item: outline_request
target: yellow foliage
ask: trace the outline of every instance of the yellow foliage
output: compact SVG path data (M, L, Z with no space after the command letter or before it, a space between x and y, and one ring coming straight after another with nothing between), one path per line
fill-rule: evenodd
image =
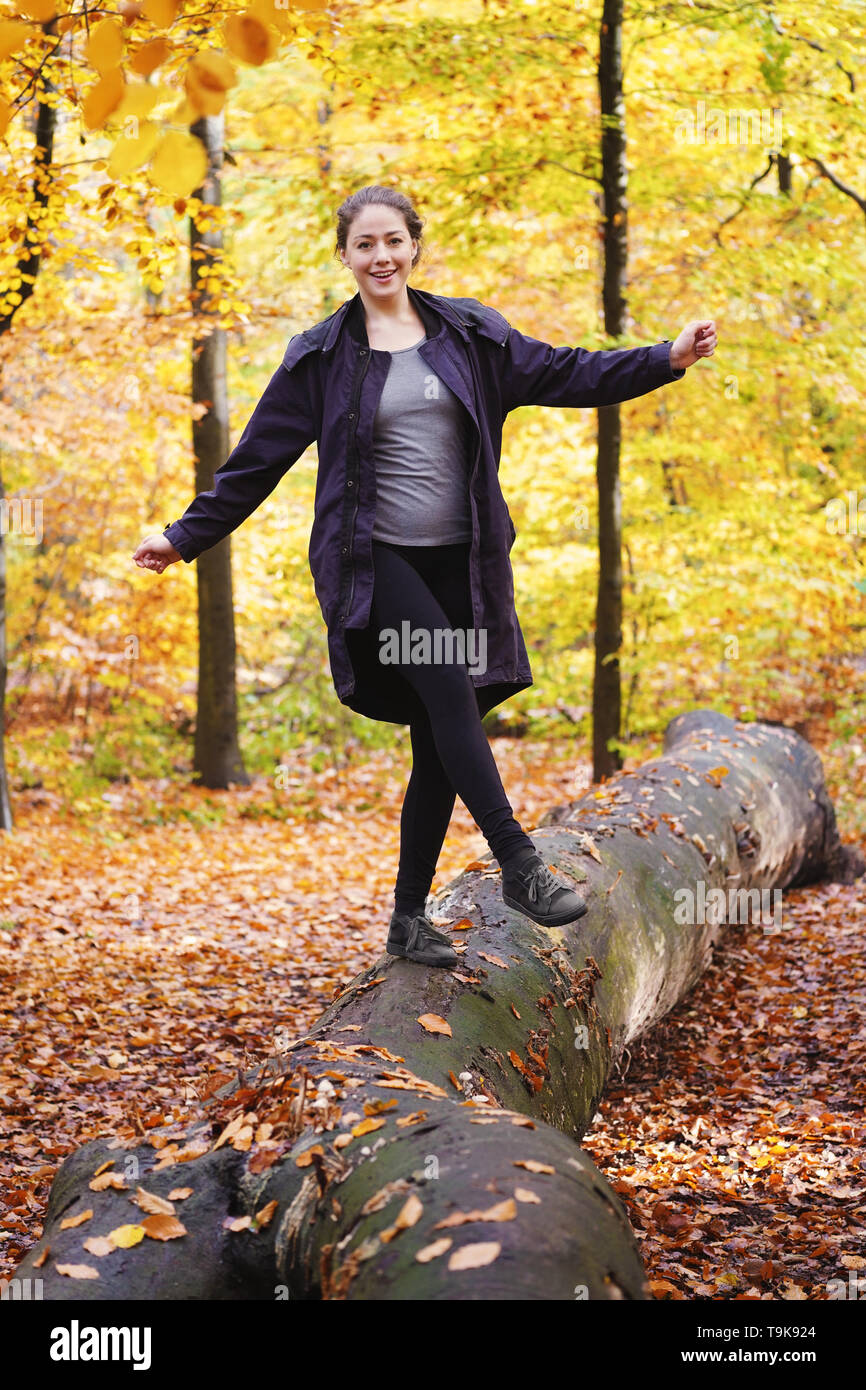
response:
M124 78L120 68L115 68L100 78L87 94L83 102L82 111L85 125L92 130L101 128L120 104L124 94Z
M259 66L274 56L279 47L279 36L266 24L248 11L230 16L224 25L225 42L228 49L242 61L251 65Z
M237 83L236 69L223 54L209 50L195 56L189 63L186 74L186 90L189 101L202 115L216 115L222 110L227 90Z
M54 0L18 0L15 7L19 13L41 23L48 21L57 14L57 5Z
M119 66L123 55L124 43L121 23L113 19L105 18L97 23L91 31L86 50L87 59L103 76Z
M139 75L146 77L163 64L171 51L170 46L164 38L158 38L148 42L135 52L129 62L130 69Z
M114 145L108 159L108 171L113 179L118 180L131 173L149 159L156 148L160 138L160 130L153 122L143 121L137 136L120 136Z
M143 7L144 14L156 27L169 28L177 16L179 7L178 0L144 0Z
M178 197L187 197L202 183L207 172L207 155L204 145L194 136L185 132L169 131L161 140L152 159L149 172L153 182L165 192Z
M31 25L16 21L2 20L0 24L0 59L5 58L18 51L24 46L30 36L36 33Z

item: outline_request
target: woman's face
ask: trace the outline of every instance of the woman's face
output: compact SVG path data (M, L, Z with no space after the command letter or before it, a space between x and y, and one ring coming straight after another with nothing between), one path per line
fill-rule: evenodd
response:
M370 205L363 208L353 221L348 231L346 249L340 248L342 263L351 269L363 297L372 302L391 301L402 294L412 267L412 262L418 243L410 237L402 213L386 205Z

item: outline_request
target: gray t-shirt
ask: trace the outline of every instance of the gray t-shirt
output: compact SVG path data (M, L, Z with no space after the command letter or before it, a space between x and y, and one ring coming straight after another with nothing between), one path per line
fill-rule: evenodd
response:
M469 456L472 434L472 424L465 407L419 355L420 343L391 353L391 362L374 421L374 451L377 499L373 538L408 545L435 545L471 541L472 532L468 485Z

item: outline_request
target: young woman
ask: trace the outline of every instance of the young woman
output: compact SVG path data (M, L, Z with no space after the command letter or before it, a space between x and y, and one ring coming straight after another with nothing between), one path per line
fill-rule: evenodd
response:
M563 925L585 913L586 903L552 874L513 814L482 724L484 713L533 681L516 612L509 554L516 533L498 482L502 424L509 411L521 405L599 406L635 398L684 375L685 368L714 350L717 335L711 319L689 323L675 340L638 348L593 352L550 345L520 333L497 311L471 298L444 297L407 285L422 250L422 221L406 196L375 184L350 195L337 212L336 251L357 282L357 293L331 316L293 338L234 450L216 473L212 490L198 494L179 520L143 540L132 558L159 573L180 559L190 563L249 516L311 443L318 445L318 476L308 560L328 633L329 659L340 701L369 717L409 725L413 764L401 812L400 854L387 951L427 965L452 966L458 959L449 942L425 917L425 905L457 794L463 800L501 866L504 903L542 925Z

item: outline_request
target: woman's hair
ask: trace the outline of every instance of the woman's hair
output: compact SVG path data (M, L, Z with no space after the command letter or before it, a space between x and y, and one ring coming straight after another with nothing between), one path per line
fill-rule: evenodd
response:
M384 205L392 207L403 216L410 237L419 243L411 264L414 270L424 249L422 235L423 220L419 216L409 198L395 189L379 185L370 185L361 188L346 199L337 210L337 230L335 256L341 249L346 251L348 235L354 220L364 207L371 205Z

